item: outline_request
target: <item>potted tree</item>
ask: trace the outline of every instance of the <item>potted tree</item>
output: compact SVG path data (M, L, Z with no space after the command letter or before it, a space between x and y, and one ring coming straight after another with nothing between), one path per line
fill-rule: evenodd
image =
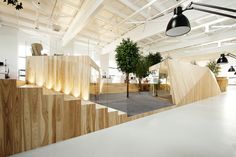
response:
M139 91L140 91L144 90L142 89L142 85L141 83L142 79L148 76L149 72L149 65L147 61L146 57L141 56L136 66L135 74L138 78L139 86Z
M218 65L216 61L210 61L207 65L207 66L214 74L216 78L218 84L222 92L226 91L228 83L228 79L225 77L218 77L219 73L221 68L219 64Z
M128 38L129 39L122 39L122 42L117 47L115 51L116 51L116 55L115 56L118 68L120 70L126 74L127 92L127 98L129 98L129 75L130 73L134 73L136 69L136 66L139 60L140 56L139 52L139 48L136 43L132 41Z
M219 73L221 68L219 64L218 65L216 61L211 61L209 62L208 62L207 66L213 73L216 77L217 77Z

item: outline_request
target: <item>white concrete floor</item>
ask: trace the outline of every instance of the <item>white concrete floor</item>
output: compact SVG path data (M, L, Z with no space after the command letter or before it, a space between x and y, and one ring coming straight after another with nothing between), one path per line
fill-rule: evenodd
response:
M134 121L110 128L103 130L70 140L16 155L13 157L236 157L236 86L228 88L228 92L215 97L174 109L160 113Z

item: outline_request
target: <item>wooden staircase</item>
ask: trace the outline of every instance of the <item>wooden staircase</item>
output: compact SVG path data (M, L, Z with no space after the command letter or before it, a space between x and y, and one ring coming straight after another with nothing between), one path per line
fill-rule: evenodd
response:
M126 113L91 102L87 101L83 101L78 98L33 85L26 85L21 82L19 83L15 80L0 80L0 157L4 157L37 148L83 135L126 122L134 120L157 113L177 107L177 105L170 106L152 111L129 117L128 118Z
M0 157L3 157L29 150L54 143L90 133L99 130L113 126L127 121L128 119L126 113L87 101L83 101L75 97L32 85L24 85L16 86L16 80L0 80L0 153Z

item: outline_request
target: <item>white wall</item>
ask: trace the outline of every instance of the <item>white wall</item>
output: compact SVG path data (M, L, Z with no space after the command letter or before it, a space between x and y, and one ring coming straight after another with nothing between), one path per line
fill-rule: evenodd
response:
M53 55L55 53L59 53L67 55L88 55L103 69L109 73L109 67L116 67L115 57L114 53L111 54L101 55L101 47L93 43L84 43L76 41L73 41L66 46L67 47L62 48L61 44L62 40L58 37L42 34L36 31L35 32L24 30L17 30L17 29L5 26L1 26L0 29L0 61L4 61L5 57L7 59L9 64L11 77L17 78L17 69L25 69L25 56L31 55L31 43L41 43L43 46L43 52L49 55ZM111 74L114 71L113 68Z
M10 72L10 77L12 78L16 78L17 76L17 30L15 29L2 26L1 28L0 26L0 61L2 62L6 59L9 66ZM1 72L4 72L3 68L1 68ZM0 75L1 79L4 75Z

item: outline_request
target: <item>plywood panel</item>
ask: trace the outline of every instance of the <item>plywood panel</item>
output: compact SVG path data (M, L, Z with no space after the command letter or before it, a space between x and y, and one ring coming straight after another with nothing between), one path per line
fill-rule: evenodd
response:
M175 60L167 60L164 62L166 62L168 69L168 74L170 79L171 87L171 92L173 103L179 105L185 104L204 99L213 96L220 94L220 89L218 85L215 77L213 73L206 67L201 67L199 66L186 63L181 63Z
M103 83L102 85L102 89L101 93L125 93L127 89L127 85L124 83ZM138 92L139 90L138 84L130 84L129 87L129 91L132 92Z
M113 111L108 113L109 122L108 123L109 127L111 127L117 125L119 121L118 116L118 111Z
M21 150L21 130L21 111L22 111L19 105L19 97L18 92L16 88L16 81L14 80L0 80L0 124L1 128L0 135L0 153L2 156L9 155L20 152Z
M96 114L96 105L94 104L87 104L83 105L82 103L81 108L81 133L82 135L96 131L95 130L95 126L96 120L95 122Z
M19 89L21 94L21 103L23 110L23 131L25 135L24 138L24 149L27 150L41 146L42 140L41 136L42 136L41 130L43 125L41 124L42 122L42 96L42 88L37 88L33 87L35 88L21 88Z
M217 77L217 83L218 83L221 90L221 92L225 92L227 89L228 83L228 79L225 77Z
M106 107L98 109L96 111L96 119L95 130L98 130L103 129L108 127L108 108L104 108Z
M70 101L65 101L64 104L64 110L63 108L64 113L63 124L64 122L63 131L63 139L65 140L74 137L79 136L81 133L81 108L80 101L74 100Z
M91 67L98 71L100 77L100 72L99 68L91 58L87 56L31 56L27 58L26 69L26 77L27 83L35 84L39 86L42 86L49 89L53 89L56 91L60 91L66 94L71 94L77 97L79 96L85 100L89 100L89 88L91 73ZM98 90L100 84L98 82Z

